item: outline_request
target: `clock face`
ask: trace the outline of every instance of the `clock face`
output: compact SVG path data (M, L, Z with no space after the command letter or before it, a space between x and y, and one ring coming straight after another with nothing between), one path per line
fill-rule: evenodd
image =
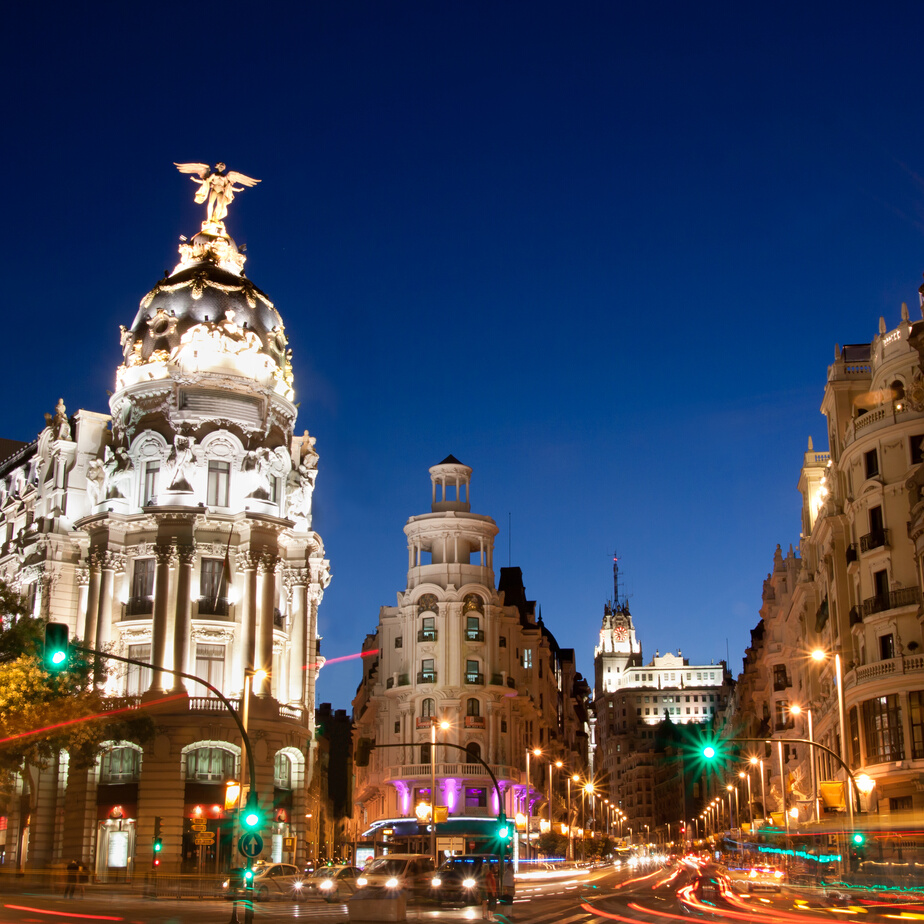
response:
M614 629L614 638L618 641L625 641L628 637L628 630L623 626L619 626Z

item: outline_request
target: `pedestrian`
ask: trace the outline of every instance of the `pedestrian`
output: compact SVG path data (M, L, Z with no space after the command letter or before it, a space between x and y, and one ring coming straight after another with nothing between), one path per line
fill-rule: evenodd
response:
M483 919L491 922L495 921L494 912L496 908L498 887L497 879L490 864L486 864L484 868L483 879Z
M78 862L72 859L68 864L66 868L66 882L64 892L64 899L74 898L75 890L77 885L80 866Z

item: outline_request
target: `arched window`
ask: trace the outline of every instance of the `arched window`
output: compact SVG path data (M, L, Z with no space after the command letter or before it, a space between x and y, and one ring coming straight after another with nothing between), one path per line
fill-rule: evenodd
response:
M430 718L435 717L435 701L431 698L427 698L422 701L420 713L421 717Z
M466 623L465 636L467 641L484 641L484 633L481 627L481 620L479 616L471 614L466 616Z
M292 763L290 757L284 753L276 753L274 764L274 787L280 789L288 790L292 788Z
M115 747L102 754L100 761L100 783L119 783L134 782L139 779L141 760L141 751L131 747Z
M895 401L902 401L905 396L905 391L903 383L899 380L895 380L891 385L892 399Z
M479 759L481 756L481 751L480 746L477 742L471 741L466 746L466 763L472 764L479 763Z
M480 716L480 701L476 698L469 698L467 701L467 716Z
M236 755L232 752L221 748L211 747L201 747L188 753L186 779L202 782L222 782L235 776L236 762Z

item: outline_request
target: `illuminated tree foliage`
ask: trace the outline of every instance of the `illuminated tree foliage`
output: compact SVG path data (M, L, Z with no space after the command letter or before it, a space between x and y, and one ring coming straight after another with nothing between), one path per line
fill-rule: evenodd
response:
M72 651L63 670L51 673L44 668L42 656L45 621L28 614L19 596L4 582L0 581L0 811L6 811L18 776L31 797L34 770L47 767L62 749L68 752L71 768L91 766L100 752L102 742L109 740L130 740L141 742L152 735L153 725L146 716L135 712L106 716L115 706L94 685L92 664Z

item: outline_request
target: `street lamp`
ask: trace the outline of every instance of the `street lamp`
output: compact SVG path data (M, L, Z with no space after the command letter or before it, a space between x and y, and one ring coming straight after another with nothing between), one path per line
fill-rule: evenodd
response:
M568 778L567 783L568 813L568 846L569 860L573 862L574 858L573 843L573 826L571 796L571 782L578 783L580 780L579 774L575 773Z
M844 768L848 766L847 758L843 679L840 653L835 651L834 656L836 686L838 698L838 709L840 740L840 755ZM849 824L852 831L854 824L854 813L850 774L847 772L845 783ZM827 659L828 655L823 649L817 648L811 652L812 659L819 663Z
M436 788L436 732L437 724L435 717L431 717L431 786L430 803L431 809L430 816L430 846L434 864L438 866L436 843L436 807L437 803ZM447 730L450 726L449 721L443 720L438 724L442 730Z
M810 766L812 786L813 806L814 820L819 821L819 811L817 789L816 762L813 731L813 721L812 710L809 708L804 710L807 716L808 728L808 734L810 745ZM798 704L792 704L789 708L790 714L796 716L800 715L803 711L802 707Z
M588 781L582 788L582 860L586 860L586 815L585 796L589 795L592 796L594 792L594 787L592 781Z
M753 806L751 786L751 777L749 772L743 771L739 771L739 778L747 780L749 819L750 828L752 833L754 828Z
M554 763L550 761L549 766L549 784L548 803L549 801L548 812L549 830L552 831L553 817L553 768L561 769L563 766L563 762L557 759Z
M541 750L537 747L531 750L527 748L526 755L526 773L527 777L526 804L527 823L526 828L526 854L525 858L528 862L530 858L530 839L531 817L530 789L531 787L530 764L530 755L537 757L541 756Z
M762 817L766 819L767 808L765 786L765 775L763 758L752 756L749 760L750 764L754 766L759 766L761 787L762 803Z

